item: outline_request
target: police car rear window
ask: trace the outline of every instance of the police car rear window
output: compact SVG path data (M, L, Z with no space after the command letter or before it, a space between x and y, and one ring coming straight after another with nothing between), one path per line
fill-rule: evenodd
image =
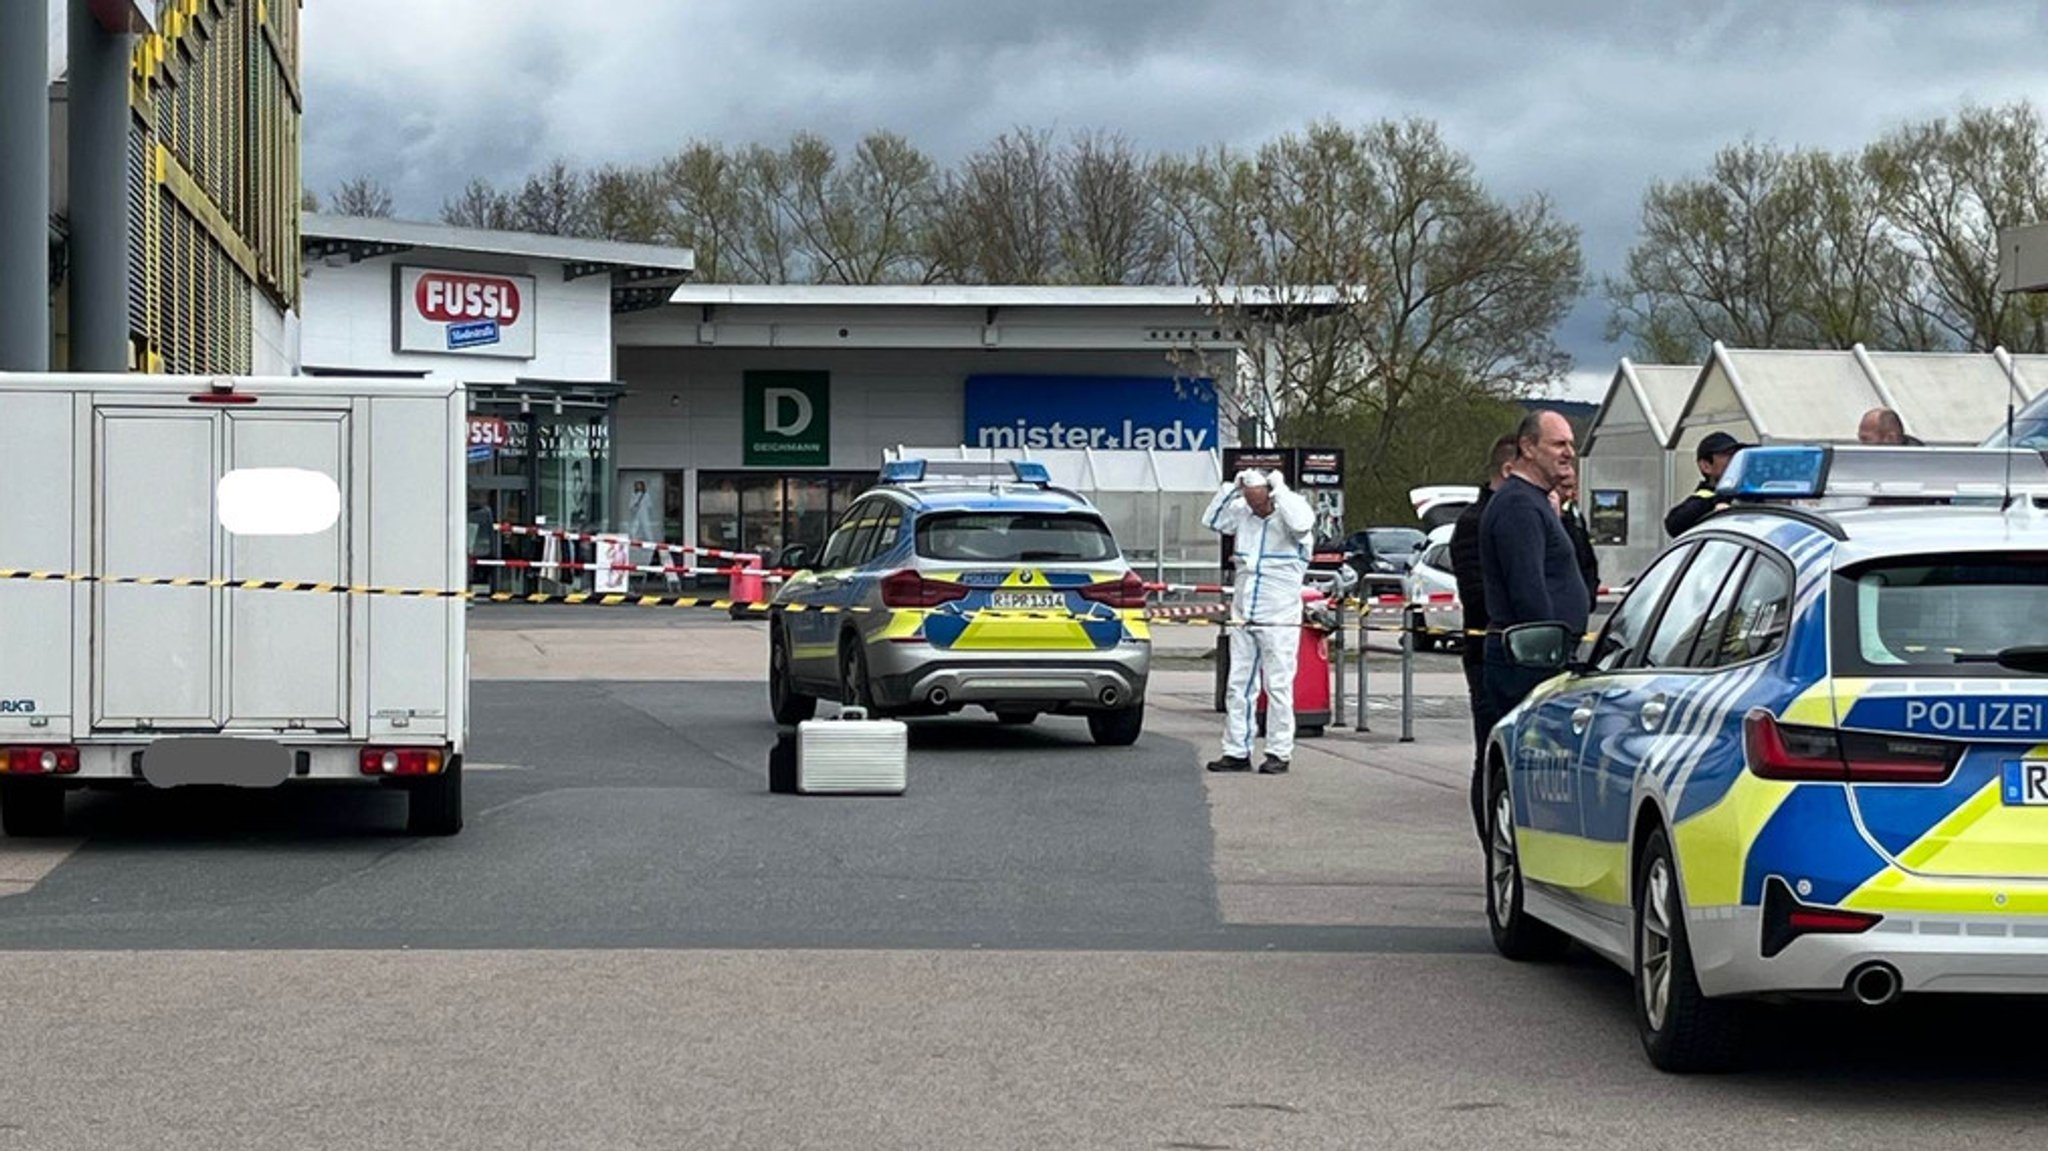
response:
M1837 575L1832 616L1837 674L1878 675L1925 675L1937 667L1943 675L2013 676L2020 673L1996 663L1997 653L2008 648L2048 644L2048 553L1964 557L1920 557L1867 564Z
M1116 558L1119 552L1109 529L1099 520L1085 515L1000 512L936 513L918 518L915 536L915 553L924 558L957 562L1100 562Z

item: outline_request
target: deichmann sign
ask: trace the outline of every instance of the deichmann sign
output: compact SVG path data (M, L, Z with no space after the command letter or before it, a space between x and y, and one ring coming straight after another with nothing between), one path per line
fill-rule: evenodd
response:
M394 347L401 352L525 359L535 358L535 319L536 279L529 277L400 266L396 270Z
M1212 380L1156 377L982 375L967 378L965 390L965 443L974 447L1005 449L1210 450L1217 446L1217 398Z
M829 372L748 372L743 374L743 464L750 467L825 466L830 465Z

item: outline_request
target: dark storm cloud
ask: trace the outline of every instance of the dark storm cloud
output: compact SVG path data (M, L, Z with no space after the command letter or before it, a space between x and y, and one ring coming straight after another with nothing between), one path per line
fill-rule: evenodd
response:
M603 3L580 11L535 0L311 0L306 15L307 183L319 193L358 171L384 177L407 215L430 216L471 174L511 181L557 154L579 163L652 161L692 138L773 143L804 127L847 145L872 128L896 129L946 161L1015 126L1118 130L1148 149L1184 149L1225 141L1246 148L1319 118L1430 117L1503 196L1545 193L1583 231L1589 271L1617 269L1631 240L1646 183L1699 171L1717 148L1749 136L1790 145L1855 148L1903 121L1951 112L1965 101L1996 102L2048 93L2047 20L2040 5L1982 2L1527 3L1523 0L1345 3L1322 0L784 0ZM1564 336L1582 368L1604 378L1616 353L1600 336L1606 305L1593 295L1568 320Z

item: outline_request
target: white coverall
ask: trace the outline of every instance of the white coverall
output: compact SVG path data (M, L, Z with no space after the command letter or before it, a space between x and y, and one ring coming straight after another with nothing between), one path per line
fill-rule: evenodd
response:
M1226 725L1222 750L1228 756L1250 759L1258 693L1262 685L1267 696L1267 752L1283 760L1291 759L1296 731L1292 696L1303 610L1301 596L1313 545L1314 512L1305 498L1287 488L1277 470L1267 477L1274 507L1265 518L1256 514L1239 491L1238 477L1223 484L1203 516L1203 524L1220 534L1232 536L1235 573L1230 636L1230 671L1226 693Z

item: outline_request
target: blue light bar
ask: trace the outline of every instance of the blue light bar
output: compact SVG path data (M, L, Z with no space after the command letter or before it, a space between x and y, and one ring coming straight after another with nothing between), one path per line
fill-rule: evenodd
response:
M1721 497L1755 499L1815 499L1825 495L1830 458L1827 447L1808 445L1772 445L1746 448L1734 455L1715 490Z
M926 471L926 461L922 459L907 459L888 462L883 465L881 479L883 483L919 483L924 479Z
M1012 470L1018 482L1025 483L1050 485L1051 481L1049 471L1042 462L1018 460L1012 462Z

